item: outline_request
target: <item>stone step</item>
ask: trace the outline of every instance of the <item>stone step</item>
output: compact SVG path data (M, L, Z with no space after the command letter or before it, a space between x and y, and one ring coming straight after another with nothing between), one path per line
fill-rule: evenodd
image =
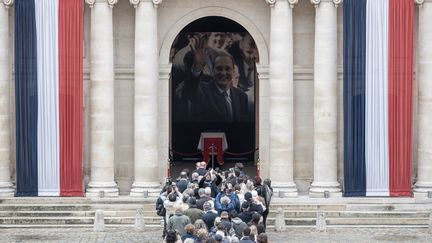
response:
M84 204L80 205L70 204L25 204L21 205L5 204L0 204L0 211L89 211L98 209L109 210L135 210L141 208L146 211L155 211L154 205L132 204L128 204L124 205L118 204Z
M81 224L94 224L94 217L0 217L0 225L6 224L11 225L57 225L68 224L72 225ZM105 224L134 224L135 220L135 217L105 217ZM161 224L161 217L144 217L145 224L152 225Z
M156 198L136 198L125 196L121 196L117 198L96 198L74 197L25 197L5 198L0 200L0 203L7 204L21 205L32 204L112 204L123 204L121 205L130 204L145 204L154 205L156 201Z
M71 217L76 216L74 217L80 216L95 217L95 211L0 211L0 217ZM135 210L121 210L117 211L104 211L104 215L106 216L129 217L133 217L137 214ZM158 217L155 211L143 211L145 217Z
M314 218L287 218L286 217L285 222L287 226L296 225L304 225L302 226L309 225L316 225L316 219ZM268 218L267 220L267 224L270 225L274 225L275 223L275 219L273 218Z
M365 225L428 225L429 218L355 218L351 219L347 218L326 218L326 221L328 225L358 225L356 224Z
M348 225L352 226L361 225L407 225L405 226L414 225L421 225L428 226L428 218L326 218L327 225L333 225L337 226ZM316 218L286 218L285 221L286 225L316 225ZM275 221L275 218L268 218L268 225L274 225Z
M40 224L36 225L30 224L0 224L0 228L92 228L95 226L92 224L77 224L73 225L63 224ZM132 228L135 226L132 224L106 224L105 227L108 228ZM161 230L163 227L163 225L145 225L145 228L149 228L156 229L160 228Z
M283 210L291 210L302 211L300 210L306 211L304 210L316 211L319 209L326 211L345 211L346 209L346 205L344 204L270 204L271 210L272 210L276 211L279 207Z
M432 203L418 203L414 204L381 204L383 205L375 204L347 204L346 206L346 210L349 211L405 211L403 212L410 211L431 211L432 209Z
M429 217L429 212L411 212L389 211L365 211L367 212L361 211L325 211L326 217L339 218L349 218L364 217L368 217L375 218L373 217L394 218L419 217L425 218ZM293 218L297 217L302 218L315 218L317 213L316 211L303 210L301 211L285 210L284 214L286 218ZM269 212L269 217L274 217L278 213L272 210Z

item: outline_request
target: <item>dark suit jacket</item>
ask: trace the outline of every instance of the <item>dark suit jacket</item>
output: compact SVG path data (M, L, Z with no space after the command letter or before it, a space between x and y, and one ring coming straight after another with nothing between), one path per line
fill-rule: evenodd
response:
M232 121L229 119L228 112L225 102L225 97L220 92L216 86L215 81L210 77L203 75L194 78L192 73L184 83L182 89L176 92L173 106L175 110L174 121L191 121L214 122L244 122L249 121L248 110L248 103L247 96L244 92L237 88L233 87L230 88L230 96L232 105L233 117Z
M228 51L233 57L238 68L239 76L239 81L238 86L241 90L246 92L246 91L250 89L256 84L257 84L257 76L256 78L257 71L255 66L252 67L254 71L255 76L253 78L253 83L250 83L250 82L247 77L247 73L245 73L244 61L244 57L242 55L242 50L240 49L239 42L236 42L230 47Z

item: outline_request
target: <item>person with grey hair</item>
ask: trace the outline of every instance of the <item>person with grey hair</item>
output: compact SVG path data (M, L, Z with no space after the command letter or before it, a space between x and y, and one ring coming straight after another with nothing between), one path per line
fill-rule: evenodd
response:
M205 188L200 188L199 190L199 194L201 190L201 192L204 194L200 194L200 198L197 201L197 207L202 210L204 210L203 206L205 202L210 201L214 200L213 199L211 196L211 188L209 187Z
M191 223L189 216L183 215L183 211L181 207L176 207L175 209L175 213L168 221L168 227L167 225L168 230L176 231L179 232L180 236L182 236L186 234L185 227L186 225Z
M236 206L239 202L239 200L237 196L234 192L232 192L229 186L222 187L221 191L217 195L215 199L215 207L219 214L219 216L222 211L226 211L228 212L237 208Z
M188 175L187 177L187 172L183 171L180 174L180 178L176 183L177 188L179 189L180 193L183 193L187 188L189 184Z
M196 203L196 199L192 197L190 197L188 201L189 205L189 207L188 209L184 211L184 214L190 218L192 224L194 224L197 219L201 219L204 214L204 213L202 210L198 209Z
M208 230L212 229L213 225L214 227L214 222L216 218L218 215L214 210L213 212L213 207L211 201L209 201L204 203L204 209L205 213L202 217L202 219L206 224Z
M191 179L190 183L195 184L198 188L199 178L199 174L197 172L193 172L191 176Z

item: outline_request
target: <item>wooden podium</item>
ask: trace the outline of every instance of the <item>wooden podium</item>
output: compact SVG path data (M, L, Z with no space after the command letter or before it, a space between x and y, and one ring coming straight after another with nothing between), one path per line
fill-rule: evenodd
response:
M216 155L220 166L224 164L224 157L223 159L224 152L228 147L225 133L221 132L204 132L202 133L201 133L199 142L197 148L202 151L203 155L203 160L208 164L210 157L211 154L212 158L212 169L214 166L213 156Z

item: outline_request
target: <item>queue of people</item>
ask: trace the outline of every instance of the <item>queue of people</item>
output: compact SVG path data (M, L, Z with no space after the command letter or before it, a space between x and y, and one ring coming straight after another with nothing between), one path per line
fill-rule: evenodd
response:
M269 211L270 203L273 192L270 179L263 180L258 176L251 178L243 172L243 164L237 163L235 167L223 172L218 172L212 169L206 169L207 162L197 162L195 170L191 173L187 170L183 170L178 178L165 186L156 203L157 214L164 217L164 242L170 243L187 242L205 243L216 242L232 243L237 242L257 242L262 243L269 242L266 233L266 222Z

